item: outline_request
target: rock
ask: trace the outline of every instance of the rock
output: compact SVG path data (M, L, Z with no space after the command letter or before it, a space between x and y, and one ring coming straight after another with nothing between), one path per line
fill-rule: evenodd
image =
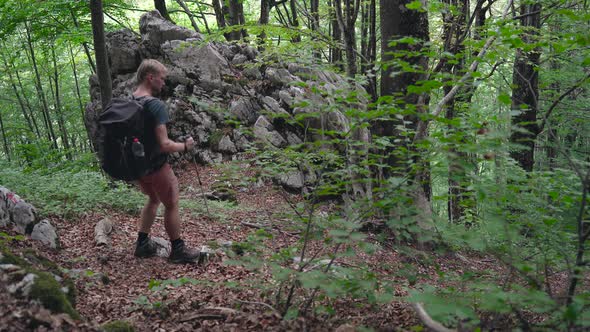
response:
M228 135L224 135L220 140L217 147L218 151L223 153L234 154L237 152L237 149L234 143L233 143Z
M150 44L153 46L158 47L167 41L176 40L185 40L191 38L198 40L202 40L202 36L198 33L189 29L175 25L169 21L165 20L156 9L141 16L140 21L140 32L142 36L142 41Z
M202 44L196 40L189 39L185 41L180 41L176 40L167 42L161 46L164 54L173 66L180 68L188 73L193 73L190 78L202 81L221 81L224 75L231 75L230 67L228 62L217 50L211 43L207 44Z
M265 72L265 78L269 80L271 84L277 86L281 86L290 84L294 82L301 81L297 77L292 75L287 69L282 68L278 68L268 67Z
M290 131L286 131L285 134L287 141L289 145L295 145L302 144L303 142L301 138L296 134Z
M244 97L230 103L230 113L235 116L240 120L250 125L256 122L258 117L258 113L261 108L259 104L255 101L251 100L250 98Z
M252 46L248 45L244 45L246 46L242 49L242 53L247 56L247 57L249 60L253 60L257 57L258 53L258 50Z
M278 182L286 189L290 191L299 192L304 186L304 180L305 182L304 176L301 172L295 171L296 172L291 172L283 175L278 178Z
M258 80L262 79L262 75L259 68L256 66L247 65L242 72L245 77L252 80Z
M240 65L248 61L248 57L242 54L237 54L233 57L232 64L235 65Z
M227 44L223 43L216 43L215 45L218 49L221 54L229 61L232 61L234 57L236 54L236 52L231 49Z
M36 219L36 211L34 207L26 202L21 200L15 204L11 211L11 220L14 225L16 231L21 234L27 234L31 232L35 223Z
M114 77L121 74L134 73L137 69L140 63L140 57L138 51L141 39L130 30L126 29L112 32L106 33L106 42L108 53L109 63L111 74Z
M229 181L215 181L211 186L212 193L213 199L224 201L230 201L234 202L237 201L236 192Z
M169 257L171 250L171 246L170 242L160 237L151 237L151 240L155 242L157 246L157 252L156 254L157 256L166 258Z
M15 284L8 285L7 290L9 293L14 294L21 294L21 295L26 297L30 294L34 284L37 277L38 276L32 273L28 273L22 280Z
M60 246L59 238L56 231L55 227L47 220L43 220L34 226L31 234L31 238L35 240L41 241L43 244L55 249L59 248Z
M250 143L248 139L243 133L236 129L234 129L232 135L234 139L235 145L237 150L242 152L247 150L250 146Z
M97 246L110 246L110 238L109 236L113 229L113 224L111 220L107 218L102 218L96 225L94 231L95 238L95 242Z
M212 164L219 163L223 161L223 156L222 154L217 152L213 152L209 150L198 150L195 156L198 162L202 164Z
M268 143L275 147L283 147L287 144L285 140L279 133L274 130L274 128L265 116L260 116L254 125L253 132L254 136L258 139L263 142Z
M279 102L277 101L273 98L269 96L265 96L261 98L261 102L263 106L265 109L273 114L273 116L289 117L290 115L287 111L280 107Z

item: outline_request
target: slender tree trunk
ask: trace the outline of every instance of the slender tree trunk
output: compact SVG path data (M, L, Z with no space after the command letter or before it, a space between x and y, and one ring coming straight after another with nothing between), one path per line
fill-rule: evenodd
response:
M200 32L200 30L195 20L194 21L194 16L192 12L183 0L176 0L176 1L181 7L188 17L194 30L197 32Z
M300 25L299 22L297 9L296 4L296 0L290 0L291 21L291 26L296 30L298 30ZM291 41L296 43L301 42L301 36L300 34L296 34L292 39L293 40Z
M35 113L29 101L29 98L24 98L23 96L23 102L27 109L29 113L29 116L32 122L38 137L40 140L42 137L41 131L39 128L35 115ZM22 92L24 97L26 95L24 87L18 70L15 70L14 73L16 77L17 81L18 87ZM42 116L44 119L44 114L42 111Z
M66 152L66 156L68 160L72 159L69 142L67 128L64 119L62 106L61 101L59 81L59 73L57 59L55 52L54 45L51 45L51 52L53 64L53 77L55 89L54 91L55 101L55 111L57 115L59 130L60 128L62 143L64 148Z
M215 14L217 24L218 28L224 30L227 26L226 18L227 12L227 6L224 5L222 6L219 0L212 0L212 4ZM229 33L224 33L224 38L225 36L226 40L231 41L231 37Z
M258 22L259 25L268 25L270 17L271 4L271 0L260 0L260 14ZM257 43L260 45L264 44L266 39L266 33L263 29L262 31L258 36Z
M90 7L94 40L95 53L97 66L97 71L101 94L101 100L103 111L112 98L112 84L110 70L108 63L107 53L104 32L104 22L102 2L101 0L90 0Z
M96 67L95 65L89 49L88 44L87 42L81 42L88 60L89 65L93 74L97 73L96 72ZM80 28L76 17L72 9L70 9L70 13L74 24L77 29L79 29Z
M364 1L361 8L362 13L361 42L361 53L362 57L361 62L361 73L367 76L367 82L364 87L371 97L372 102L377 100L377 83L374 68L373 70L376 60L376 0Z
M85 110L83 104L81 95L76 63L74 55L71 44L69 44L69 48L70 60L74 77L74 81L76 89L76 94L81 118L86 130L85 131L87 135L87 141L89 146L93 149L92 140L88 126L84 120L85 114ZM81 143L81 150L83 150L84 145Z
M240 0L226 0L227 4L228 4L227 9L226 19L225 20L229 26L233 26L244 25L245 21L243 10L243 6ZM239 40L248 36L245 29L232 29L232 31L228 33L229 39L227 40Z
M4 53L2 53L2 57L5 68L5 72L8 74L8 78L11 86L19 104L22 113L27 123L29 129L31 133L36 133L37 137L40 138L40 134L38 130L36 130L30 117L28 113L20 93L17 88L13 77L11 68L9 66Z
M174 23L169 15L166 5L165 0L154 0L154 5L155 9L159 11L162 16L162 17L171 22Z
M349 77L354 77L357 73L357 58L356 35L355 26L357 17L359 12L360 0L344 0L344 9L341 2L343 0L334 0L336 16L340 30L343 36L347 61L346 72Z
M510 139L512 143L521 145L524 149L518 149L511 152L511 157L515 159L524 170L529 171L533 171L534 161L534 154L535 140L539 132L539 128L537 122L539 87L539 83L538 70L540 62L540 48L536 47L528 52L522 49L517 49L513 73L512 110L520 113L512 118L512 123L520 129L513 132ZM538 37L541 24L541 3L525 3L520 6L521 25L525 30L522 36L523 41L528 44L533 44L537 42Z
M34 70L35 76L35 85L37 92L42 104L42 109L44 116L45 123L47 131L48 138L54 148L57 149L57 139L53 127L52 121L50 116L49 109L45 93L44 92L41 79L38 68L37 64L34 50L30 33L30 28L27 22L25 22L25 28L27 39L27 45L29 49L30 60Z
M7 134L5 130L4 124L2 116L2 114L0 111L0 131L2 134L3 140L3 144L4 150L6 157L9 162L11 161L11 156L7 138Z
M339 0L328 0L328 4L330 9L330 23L331 37L334 44L330 46L330 63L343 70L344 68L342 61L343 60L342 53L342 44L341 33L336 14L336 9L333 2Z
M458 222L465 214L466 207L465 203L466 187L465 182L467 181L465 164L469 156L459 148L467 142L462 138L465 134L461 132L464 128L457 128L451 123L447 128L447 134L449 138L448 163L448 201L447 208L449 222ZM464 35L467 29L468 11L468 4L466 0L447 0L442 2L447 6L442 12L444 53L460 57L459 61L449 61L445 58L441 59L444 64L441 70L451 76L459 77L462 75L465 65L465 48L462 43ZM447 119L453 120L457 118L461 119L466 109L469 105L465 99L471 99L465 95L465 89L464 88L447 102L445 115ZM445 95L449 93L452 87L447 84L444 88Z
M320 27L319 4L319 0L310 0L310 10L311 8L310 24L313 35L312 40L317 41L317 37L320 33ZM316 44L313 51L313 57L319 61L321 60L321 52L317 48Z

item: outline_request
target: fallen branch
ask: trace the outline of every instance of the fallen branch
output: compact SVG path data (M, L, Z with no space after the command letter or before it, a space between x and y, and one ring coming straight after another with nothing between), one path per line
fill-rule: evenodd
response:
M289 235L298 235L302 233L299 231L290 232L281 230L280 228L276 226L272 227L265 225L253 223L245 222L239 222L243 225L249 227L258 229L262 229L268 232L273 231L271 230L275 229L282 233Z
M412 306L418 315L420 319L427 327L436 332L454 332L457 330L449 329L447 328L438 322L434 321L428 314L425 310L421 303L413 303Z
M180 322L186 322L194 320L207 320L224 319L225 317L224 315L216 314L201 314L197 313L197 314L190 315L185 317L180 320Z
M270 305L266 303L262 302L249 301L237 300L237 301L241 303L246 304L260 305L265 307L269 309L275 313L280 314L279 311Z
M199 319L204 320L211 319L209 320L218 319L224 319L230 315L234 315L238 313L238 311L229 308L221 307L208 307L202 309L195 313L184 317L180 319L180 322L185 322Z

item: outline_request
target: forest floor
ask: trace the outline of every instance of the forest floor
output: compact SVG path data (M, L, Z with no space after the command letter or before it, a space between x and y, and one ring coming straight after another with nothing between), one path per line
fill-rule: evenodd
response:
M42 329L67 330L95 330L103 324L117 320L125 320L131 323L137 331L240 331L244 330L353 331L359 327L366 327L380 331L402 331L413 330L421 324L410 305L400 300L411 287L407 278L397 277L396 273L410 263L414 265L419 284L423 281L436 285L440 271L498 270L498 263L488 257L462 256L459 260L455 254L436 255L426 263L421 262L419 256L404 255L390 246L382 246L372 255L360 254L341 264L367 264L377 277L398 282L394 294L400 298L387 304L372 305L357 299L342 298L331 302L334 312L330 315L316 315L311 318L282 319L273 307L273 287L268 274L252 272L241 266L226 264L227 257L201 265L175 265L160 257L140 259L133 256L138 216L114 212L90 212L75 220L51 219L58 227L62 246L60 250L49 250L30 240L18 241L13 249L17 251L32 248L71 273L74 278L77 291L76 309L83 318L76 323L62 316L45 319L50 322ZM289 220L281 219L281 213L290 209L284 198L270 183L242 187L237 192L237 205L223 210L210 203L211 216L186 208L182 208L183 237L188 245L197 246L218 241L242 241L251 233L258 230L243 223L259 223L274 218L273 239L269 245L278 250L294 243L299 239L299 235L280 228L283 221L287 228ZM0 331L28 329L24 319L28 316L48 315L24 301L2 294L0 298ZM177 170L181 191L181 206L202 204L195 166L185 165ZM116 224L109 247L96 248L94 238L94 227L104 216L109 218ZM205 191L223 174L217 168L198 167ZM194 282L171 284L158 290L148 288L153 280L190 280ZM166 237L160 216L154 225L152 236ZM367 233L367 240L377 243L375 234ZM297 195L285 194L293 201L301 200Z

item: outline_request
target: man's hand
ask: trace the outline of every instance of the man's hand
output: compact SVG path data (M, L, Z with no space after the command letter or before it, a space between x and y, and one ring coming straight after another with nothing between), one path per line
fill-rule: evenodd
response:
M185 151L187 151L192 150L195 144L194 139L190 136L185 140L184 145L185 143Z

